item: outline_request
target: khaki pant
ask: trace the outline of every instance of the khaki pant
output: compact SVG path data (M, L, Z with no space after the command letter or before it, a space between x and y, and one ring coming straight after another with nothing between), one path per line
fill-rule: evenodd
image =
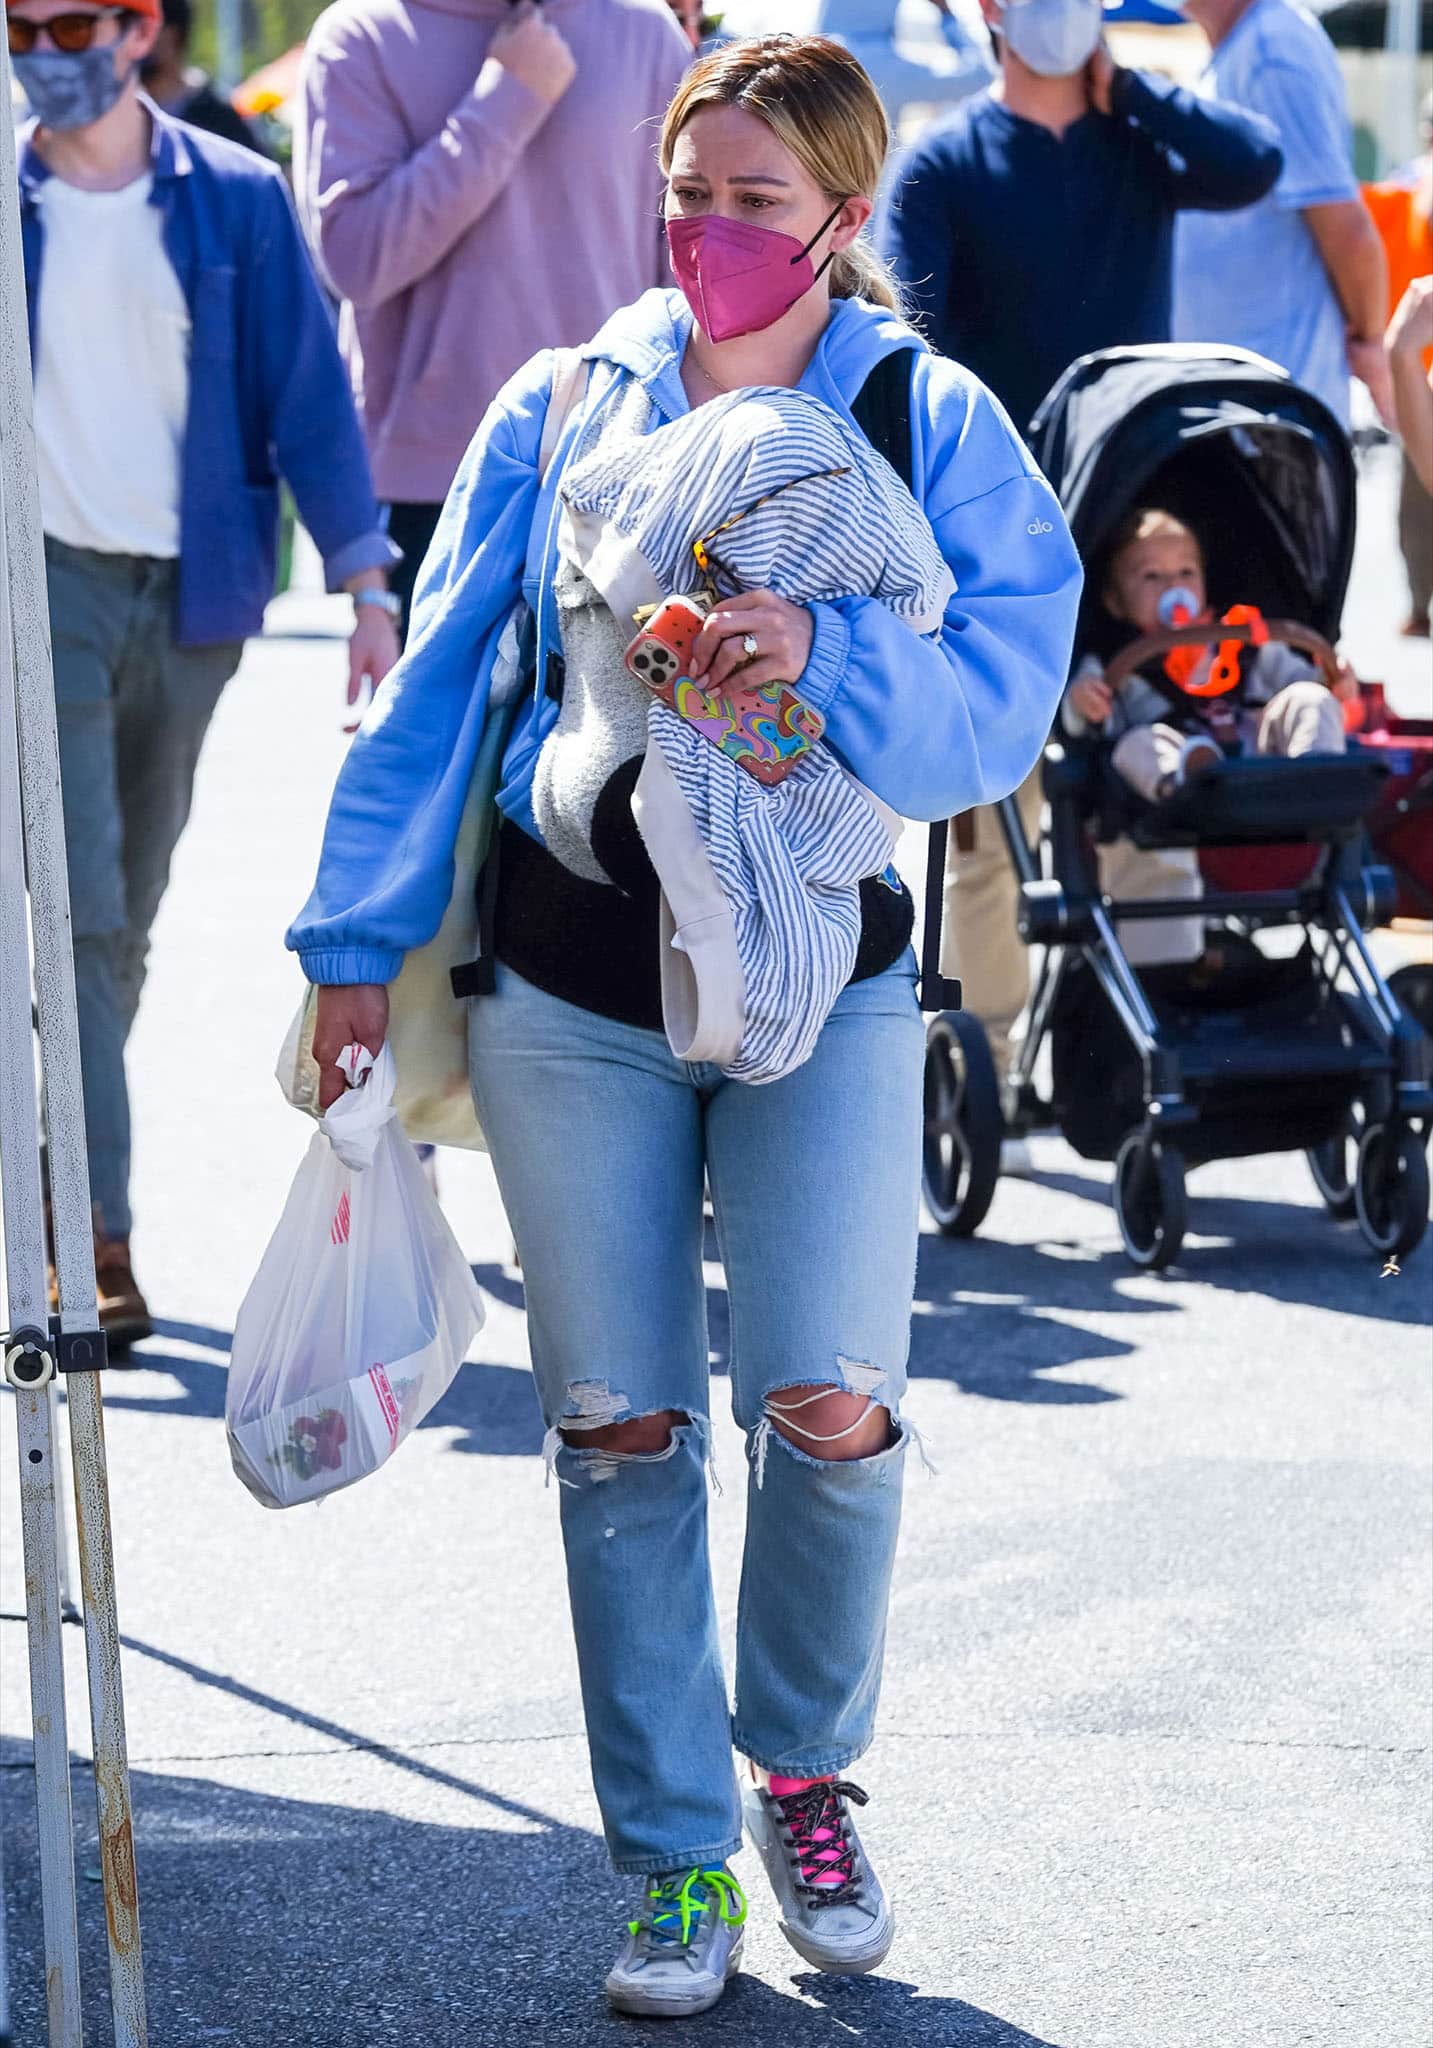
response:
M1017 930L1018 882L994 808L982 808L968 815L967 825L973 829L974 844L970 852L959 851L953 827L948 847L945 879L941 971L962 978L964 1006L985 1025L998 1074L1003 1078L1009 1064L1013 1029L1030 997L1029 953ZM1036 838L1043 806L1038 765L1016 794L1026 839Z
M1410 614L1415 619L1427 619L1433 599L1433 498L1421 483L1405 455L1403 459L1399 507L1399 539L1410 588Z

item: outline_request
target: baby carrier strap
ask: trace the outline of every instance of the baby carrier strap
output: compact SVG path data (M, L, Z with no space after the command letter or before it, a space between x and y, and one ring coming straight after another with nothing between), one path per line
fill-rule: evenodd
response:
M879 454L887 461L910 490L915 486L910 391L915 349L902 347L883 356L870 372L851 404L852 417ZM944 885L949 823L942 819L932 824L929 833L920 986L922 1009L934 1011L961 1008L961 983L940 973Z
M916 349L902 348L883 356L869 374L851 404L852 417L873 446L894 469L908 489L913 488L913 445L910 409L910 384Z

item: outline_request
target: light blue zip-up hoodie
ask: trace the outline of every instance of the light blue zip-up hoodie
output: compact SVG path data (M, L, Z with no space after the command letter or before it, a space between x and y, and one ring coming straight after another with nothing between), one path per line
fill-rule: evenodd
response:
M1057 500L997 402L969 372L931 353L900 318L859 300L839 300L801 385L849 419L851 403L875 364L896 349L915 349L911 391L913 486L957 584L940 633L922 641L881 602L862 596L815 604L812 654L797 687L826 717L826 742L859 780L903 816L927 821L999 799L1023 781L1050 731L1067 678L1083 572ZM689 410L679 373L692 318L680 293L652 291L613 317L583 352L594 363L585 400L570 417L542 486L536 471L555 358L542 353L512 379L490 407L456 477L420 580L408 648L371 707L336 782L314 891L286 938L311 982L387 984L399 974L404 954L433 937L451 894L455 839L483 728L498 642L520 595L538 618L538 678L561 650L551 584L556 559L558 483L588 408L613 403L628 377L640 378L652 402L654 427ZM559 708L540 687L518 711L497 800L504 815L540 839L530 804L534 762Z

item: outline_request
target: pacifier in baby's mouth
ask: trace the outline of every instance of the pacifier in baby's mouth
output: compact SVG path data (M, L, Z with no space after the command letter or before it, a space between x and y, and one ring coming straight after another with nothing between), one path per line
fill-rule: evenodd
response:
M1178 628L1193 623L1199 610L1198 601L1194 593L1185 586L1174 586L1163 593L1158 603L1158 617L1161 626L1166 629Z

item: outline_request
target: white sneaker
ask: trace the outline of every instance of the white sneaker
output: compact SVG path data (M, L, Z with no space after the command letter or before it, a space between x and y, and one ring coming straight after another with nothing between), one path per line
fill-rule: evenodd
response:
M1034 1172L1033 1155L1028 1141L1021 1137L1007 1137L1002 1140L1000 1152L1000 1172L1003 1177L1032 1179Z
M604 1987L608 2002L617 2011L644 2017L686 2017L714 2007L740 1966L747 1906L740 1886L724 1867L653 1876L646 1892L647 1917L633 1921Z
M895 1931L894 1916L866 1855L850 1815L848 1800L864 1806L868 1795L845 1780L823 1780L804 1791L778 1796L754 1782L743 1790L744 1816L748 1833L763 1862L779 1906L781 1931L796 1951L815 1969L835 1975L861 1975L878 1967L890 1951Z

